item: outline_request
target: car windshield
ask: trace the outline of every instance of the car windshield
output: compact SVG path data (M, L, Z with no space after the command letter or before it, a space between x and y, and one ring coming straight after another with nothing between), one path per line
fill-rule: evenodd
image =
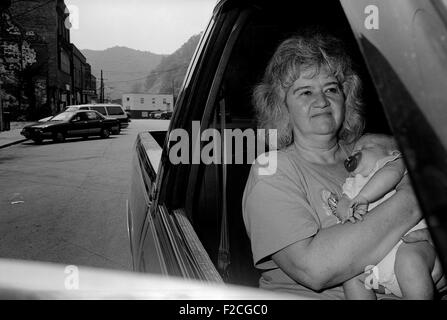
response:
M57 115L50 119L52 121L66 121L70 119L75 113L76 112L67 111L62 113L61 113Z

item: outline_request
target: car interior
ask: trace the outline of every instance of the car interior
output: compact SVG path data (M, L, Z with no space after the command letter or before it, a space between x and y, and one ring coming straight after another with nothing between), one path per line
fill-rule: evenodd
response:
M246 13L234 14L229 7L225 21L236 26L231 32L235 33L234 42L231 37L219 50L219 38L214 39L215 51L223 50L223 59L211 58L203 63L212 69L214 59L216 72L210 72L201 79L192 79L193 85L204 87L203 92L190 99L189 119L186 114L179 115L185 124L194 120L201 121L202 129L214 128L223 134L223 129L256 129L256 120L251 96L254 86L259 83L269 60L281 41L296 33L309 28L317 28L322 32L327 32L343 40L354 62L355 68L363 82L363 94L366 123L366 132L392 134L369 73L344 12L338 1L310 1L303 3L300 11L288 10L286 5L273 4L260 7L252 6ZM169 167L166 177L167 181L161 193L161 201L171 210L184 210L205 249L225 282L257 287L260 273L254 268L250 244L242 219L242 196L251 165L245 162L241 164L189 165L184 164ZM230 27L216 20L214 28L221 28L220 34L225 34ZM245 143L245 158L256 146ZM215 78L211 78L210 74L216 74ZM233 161L235 156L232 152Z

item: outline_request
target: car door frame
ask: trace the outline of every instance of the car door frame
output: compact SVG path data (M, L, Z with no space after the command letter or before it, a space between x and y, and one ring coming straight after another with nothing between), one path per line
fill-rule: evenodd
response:
M222 31L222 27L228 34L231 34L232 26L225 18L217 14L219 10L216 9L198 46L191 62L181 90L179 96L173 117L169 128L168 133L177 127L183 128L192 119L188 117L179 118L185 114L185 109L190 111L186 112L190 116L191 101L196 90L193 88L198 88L200 81L204 81L202 76L209 74L203 72L203 68L213 68L213 64L216 69L220 60L220 51L224 50L228 37L226 37L224 42L220 44L221 48L217 49L215 45L219 37L223 37L222 32L216 32L216 28ZM168 154L169 144L169 133L165 140L161 161L156 178L155 184L147 200L152 202L148 204L148 210L141 234L140 240L138 246L133 248L133 262L135 270L153 272L153 268L148 270L145 266L140 263L143 261L143 247L147 237L151 228L150 219L152 214L156 212L165 199L167 186L175 183L175 179L169 173L170 166ZM213 54L211 58L205 53L212 49ZM237 13L232 13L236 20L239 14L239 10ZM205 97L208 99L208 92ZM214 63L208 63L210 60Z
M447 205L447 138L442 125L443 119L447 119L447 115L435 111L444 109L447 102L445 92L440 88L439 83L446 84L447 74L447 45L441 43L442 35L447 34L447 6L432 0L423 2L414 0L398 1L392 4L377 0L340 0L349 21L388 119L390 126L402 152L414 190L438 252L441 256L442 265L447 268L447 220L444 215ZM363 27L364 9L372 4L381 10L386 10L391 13L382 19L382 24L387 26L392 20L400 29L387 30L386 34L378 30L370 30ZM419 53L432 55L431 67L444 81L437 79L424 68L420 68ZM422 52L418 52L419 41L428 41L428 45L424 45ZM390 14L394 11L403 13L399 15ZM433 23L437 23L434 29Z

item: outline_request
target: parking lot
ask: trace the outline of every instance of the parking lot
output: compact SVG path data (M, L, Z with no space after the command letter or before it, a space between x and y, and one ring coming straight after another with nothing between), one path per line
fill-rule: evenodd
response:
M114 135L107 139L92 137L86 140L75 138L62 143L47 141L40 145L35 145L31 140L0 149L0 257L33 260L125 270L129 270L131 266L126 224L126 202L130 180L132 149L138 132L147 130L167 127L168 121L162 120L133 120L128 128L123 130L119 136Z

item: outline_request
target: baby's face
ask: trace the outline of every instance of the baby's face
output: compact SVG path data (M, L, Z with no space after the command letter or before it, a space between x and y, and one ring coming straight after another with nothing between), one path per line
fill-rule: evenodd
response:
M352 176L359 174L365 177L369 175L374 169L377 161L389 155L389 153L384 146L374 143L369 139L365 138L361 138L354 146L354 150L349 158L345 162L345 166Z

